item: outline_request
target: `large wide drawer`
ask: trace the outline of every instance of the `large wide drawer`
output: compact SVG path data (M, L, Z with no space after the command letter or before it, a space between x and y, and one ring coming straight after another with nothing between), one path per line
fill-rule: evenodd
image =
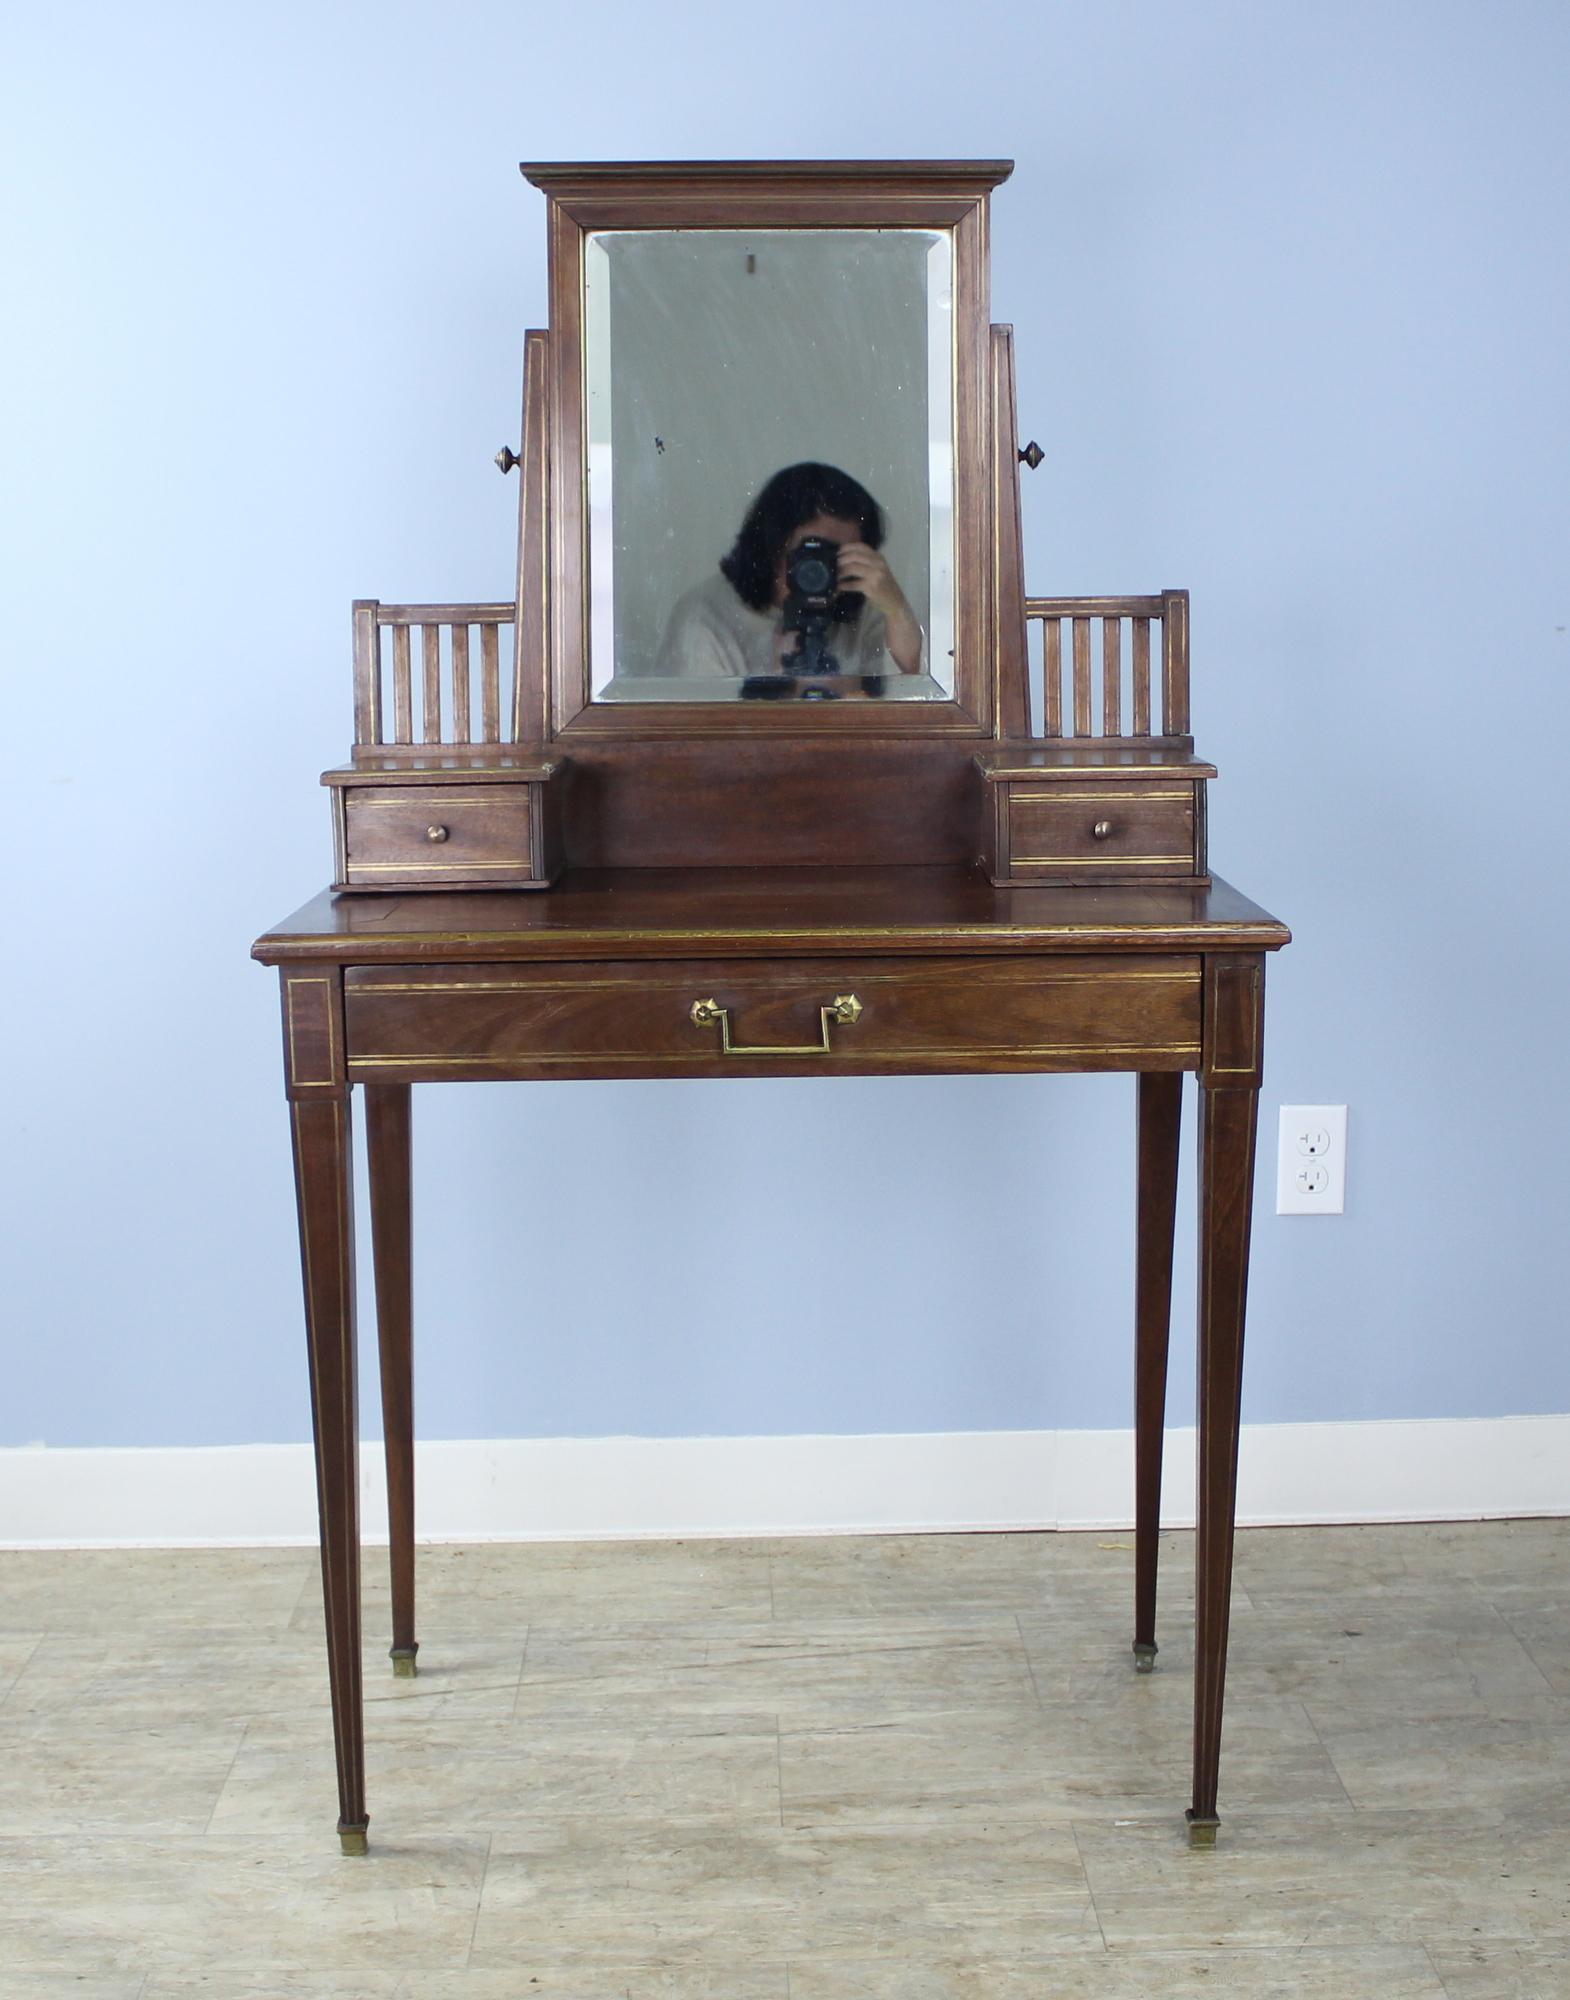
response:
M353 1081L488 1078L946 1073L973 1071L1174 1070L1198 1067L1201 1031L1201 970L1198 956L1076 957L1068 959L840 959L527 966L355 967L345 972L348 1066Z

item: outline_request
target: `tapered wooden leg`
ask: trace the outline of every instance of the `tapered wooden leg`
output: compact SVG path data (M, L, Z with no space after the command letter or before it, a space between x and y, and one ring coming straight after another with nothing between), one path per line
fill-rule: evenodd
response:
M1198 1437L1198 1520L1196 1558L1196 1663L1193 1804L1188 1814L1191 1844L1205 1846L1214 1844L1233 1557L1244 1327L1258 1088L1201 1088L1199 1119Z
M1133 1652L1137 1672L1151 1672L1156 1656L1155 1624L1160 1510L1181 1105L1182 1073L1142 1073L1138 1078L1138 1161L1135 1360L1136 1396L1135 1447L1135 1622Z
M405 1084L365 1085L373 1255L388 1503L392 1606L392 1660L395 1676L412 1677L416 1671L414 1535L414 1447L412 1379L411 1170L410 1088Z
M365 1806L359 1562L357 1408L350 1119L347 1093L324 1092L291 1104L318 1490L321 1556L330 1685L340 1802L339 1835L345 1853L365 1853L368 1818Z

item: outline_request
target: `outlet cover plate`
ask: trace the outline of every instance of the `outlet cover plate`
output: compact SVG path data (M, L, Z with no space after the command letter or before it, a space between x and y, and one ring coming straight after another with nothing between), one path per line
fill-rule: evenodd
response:
M1276 1213L1296 1215L1344 1213L1345 1200L1347 1137L1347 1107L1343 1105L1288 1105L1280 1108Z

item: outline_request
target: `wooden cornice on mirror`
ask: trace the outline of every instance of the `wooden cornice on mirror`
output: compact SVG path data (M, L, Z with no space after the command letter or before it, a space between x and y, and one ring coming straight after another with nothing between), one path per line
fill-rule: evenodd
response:
M952 222L1012 175L1013 161L712 161L613 163L520 163L520 173L554 202L591 227L624 226L619 220L606 221L597 203L614 203L620 217L636 209L635 227L772 226L912 226L906 205L917 201L925 207L924 223ZM712 219L696 222L689 220L691 202L706 203ZM663 213L667 204L679 205L681 215Z

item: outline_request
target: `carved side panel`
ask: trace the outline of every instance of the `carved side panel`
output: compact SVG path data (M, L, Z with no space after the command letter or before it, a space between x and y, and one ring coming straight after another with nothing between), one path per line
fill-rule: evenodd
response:
M550 593L548 389L549 335L541 330L526 333L523 406L513 700L510 732L514 742L540 744L549 736L549 645Z
M991 351L992 452L994 481L994 568L992 582L992 614L996 635L993 734L1004 741L1029 735L1027 646L1019 478L1018 431L1012 326L995 325L990 329Z

